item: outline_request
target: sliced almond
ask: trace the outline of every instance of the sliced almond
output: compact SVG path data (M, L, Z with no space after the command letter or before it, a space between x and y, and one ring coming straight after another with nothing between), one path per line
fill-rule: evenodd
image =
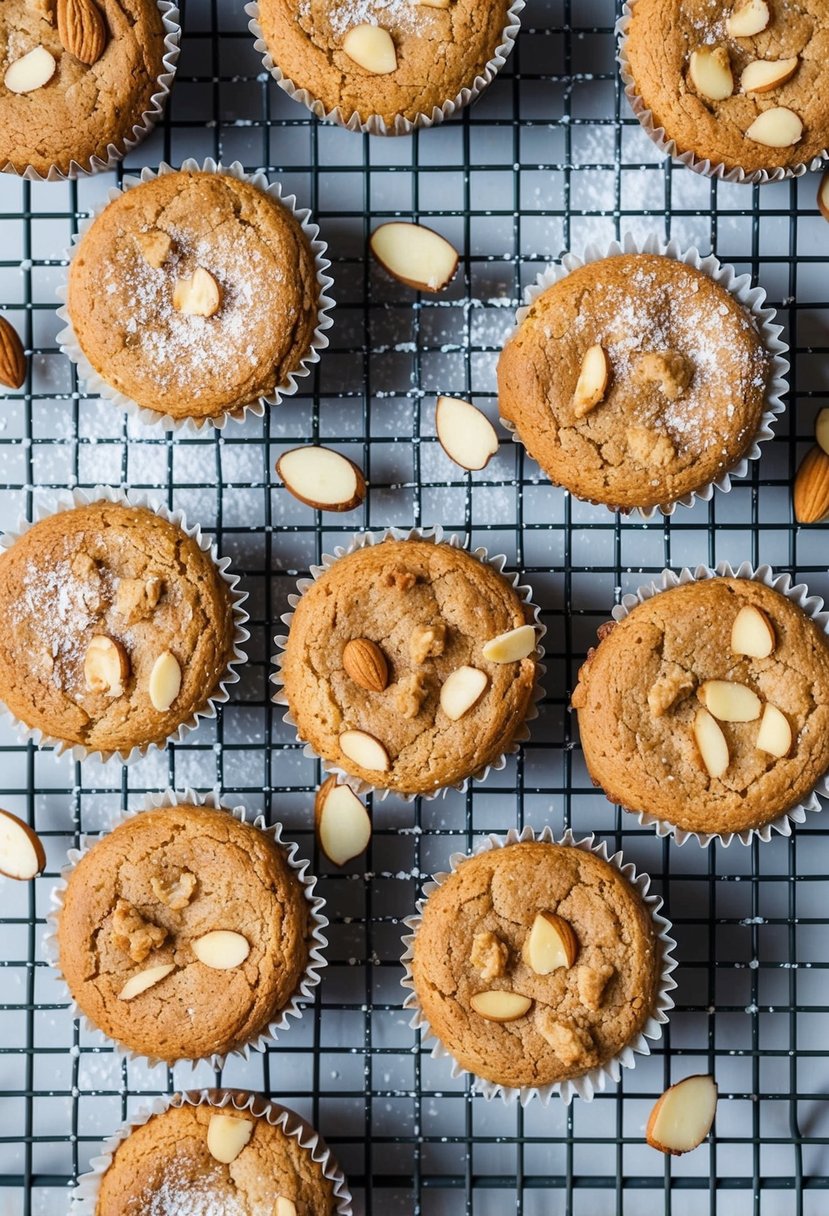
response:
M332 776L325 781L318 791L315 802L315 825L318 842L324 854L334 865L342 866L364 852L370 841L372 828L371 820L363 803L347 785L337 784L336 777Z
M156 659L150 674L148 688L149 697L154 708L161 713L169 710L179 694L181 686L182 675L180 666L174 655L169 650L164 652Z
M711 778L721 778L728 767L730 758L726 739L716 719L704 708L700 708L697 712L694 723L694 736L703 764Z
M801 524L819 523L829 515L829 455L819 446L814 446L806 453L796 473L793 490L793 502L796 519Z
M126 650L120 642L104 635L96 635L90 640L84 659L84 677L87 690L96 693L101 693L109 697L121 697L124 692L124 683L129 675L130 665Z
M136 233L135 239L144 260L151 266L156 269L160 268L167 260L172 250L172 240L168 233L158 229L153 229L149 231Z
M470 1005L473 1011L488 1020L501 1023L512 1021L524 1016L532 1004L531 998L515 993L499 990L490 990L474 994L470 999Z
M294 1202L288 1198L280 1195L276 1200L274 1216L297 1216L297 1210Z
M713 1078L706 1075L696 1075L688 1077L672 1086L659 1098L652 1111L646 1127L646 1141L652 1147L666 1154L681 1155L698 1147L710 1132L716 1113L718 1090Z
M188 315L210 318L219 311L222 301L222 291L220 285L210 272L201 267L197 267L191 278L181 278L176 282L173 292L173 304L174 308Z
M276 472L282 479L286 489L303 503L316 509L342 512L352 510L364 500L366 493L365 477L358 466L340 453L323 447L309 445L290 450L282 454L276 464Z
M391 767L389 755L383 744L373 736L361 730L353 729L343 732L339 737L339 745L344 755L354 763L362 768L375 771L388 771Z
M486 643L482 649L483 658L488 661L498 663L504 663L517 661L529 656L534 650L536 646L536 636L535 629L532 625L526 624L496 636Z
M757 748L777 758L782 758L788 755L791 749L793 737L791 727L785 715L774 705L767 703L764 709L756 741Z
M548 911L542 911L536 915L526 941L524 953L525 961L537 975L547 975L560 968L569 968L573 966L578 954L578 941L571 925L561 917Z
M373 640L363 638L349 640L343 650L342 658L344 671L357 685L367 691L376 692L383 692L388 685L389 679L388 663L382 650Z
M825 407L818 412L815 428L815 434L817 442L823 452L829 455L829 408Z
M174 963L156 965L145 969L132 976L124 985L118 995L118 999L125 1001L130 1001L156 985L176 968Z
M799 57L794 57L775 61L761 60L751 61L743 70L740 80L740 85L742 93L763 93L773 90L790 80L797 70L799 63Z
M768 26L770 19L770 13L766 0L737 0L736 4L726 19L726 30L730 37L751 37L761 32Z
M253 1121L240 1117L221 1114L212 1114L209 1121L206 1140L208 1150L213 1158L223 1164L231 1164L251 1140L254 1128Z
M422 6L440 9L447 9L450 5L450 0L410 0L410 2L417 6Z
M689 64L689 75L692 83L699 94L708 99L719 102L731 96L734 90L734 82L728 52L724 46L702 46L691 53Z
M753 605L745 605L739 611L733 623L730 644L733 653L756 658L765 658L770 656L775 648L776 640L774 630L765 612Z
M496 431L484 414L470 403L464 400L440 395L437 400L435 419L437 437L446 455L460 467L472 471L482 470L498 450L499 443Z
M746 138L763 145L775 148L787 147L798 143L802 135L803 125L801 119L791 110L785 107L773 107L761 113L745 132Z
M426 226L400 221L393 221L379 226L371 234L369 246L374 257L393 278L420 291L438 292L448 284L456 272L459 256L453 246L438 233Z
M30 826L11 812L0 810L0 874L12 879L26 881L33 879L39 875L46 865L45 851L39 837Z
M818 191L818 206L821 213L825 219L829 220L829 171L827 171L820 180Z
M250 954L250 944L243 935L229 930L213 930L192 941L192 949L198 960L212 969L223 970L233 969L241 965Z
M699 691L700 698L710 714L719 721L730 722L747 722L754 721L760 717L762 706L760 699L752 689L741 683L725 680L708 680L701 685Z
M452 721L458 721L479 701L488 683L488 676L482 671L470 666L461 666L450 673L441 687L439 701L444 714Z
M606 353L601 345L596 344L588 348L583 358L580 371L573 398L573 410L577 418L583 418L604 399L610 373L610 364Z
M5 74L4 83L9 91L18 94L24 94L43 87L53 76L56 69L56 61L50 52L40 45L10 64Z
M394 42L388 30L376 25L362 24L353 27L347 31L342 44L343 51L359 66L373 74L389 74L397 69L397 56Z

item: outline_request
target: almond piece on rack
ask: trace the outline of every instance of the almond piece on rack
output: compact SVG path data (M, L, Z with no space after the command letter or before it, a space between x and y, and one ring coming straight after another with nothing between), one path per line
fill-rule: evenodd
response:
M337 452L323 447L309 445L289 450L281 455L276 464L276 472L281 477L286 489L300 501L315 509L342 512L351 510L363 502L366 494L365 478L360 468L349 459Z
M250 944L244 936L236 932L225 930L213 930L192 941L192 949L198 960L212 969L223 970L233 969L241 965L250 954Z
M437 400L435 419L437 437L446 455L461 468L472 471L482 470L498 450L498 438L495 429L483 413L469 402L453 397L439 396Z
M288 1198L280 1195L276 1200L274 1216L297 1216L297 1210L294 1202Z
M93 0L57 0L57 23L60 40L66 50L80 62L86 65L92 65L99 59L107 43L107 29L102 12Z
M756 741L757 748L777 758L783 758L789 754L792 744L792 731L788 719L776 706L769 703L765 706Z
M694 723L694 736L704 767L711 778L721 778L729 766L730 758L726 739L716 719L704 708L700 708L697 712Z
M118 995L118 1000L129 1001L142 994L157 984L175 969L174 963L156 965L142 970L127 980Z
M38 876L45 867L46 861L45 851L39 838L30 826L11 812L0 810L0 874L15 880L28 881Z
M802 136L803 124L798 115L786 107L774 107L761 113L745 132L746 138L765 146L776 148L788 147L798 143Z
M574 393L572 405L576 417L581 418L585 416L603 400L606 391L610 373L610 364L602 345L596 344L588 348L583 358L579 375Z
M698 1147L710 1132L716 1112L718 1093L716 1082L709 1075L693 1075L670 1087L659 1099L652 1110L646 1129L646 1141L652 1147L664 1153L679 1156Z
M337 784L336 777L331 776L319 788L315 801L315 825L318 842L324 854L334 865L342 866L364 852L368 846L371 836L371 820L363 803L346 784Z
M809 524L821 521L829 514L829 456L820 446L814 446L805 456L796 474L793 490L793 502L796 519L800 524Z
M499 990L489 990L474 994L470 999L470 1005L473 1011L488 1020L503 1023L515 1020L525 1015L532 1004L531 998L515 993Z
M526 941L524 953L525 961L537 975L547 975L560 968L569 968L573 966L578 954L578 942L571 925L559 915L543 910L536 915Z
M129 675L130 668L129 659L123 645L117 640L104 635L96 635L90 640L84 659L84 674L86 689L91 692L104 694L109 697L121 697L124 692L124 683Z
M758 60L751 61L743 70L740 80L741 93L763 93L768 92L780 86L790 80L797 70L799 63L797 56L776 61Z
M11 324L4 316L0 315L0 383L9 388L16 389L20 388L25 380L26 370L26 360L21 340L17 332Z
M342 659L344 671L357 685L367 691L382 692L388 686L389 678L388 664L384 653L375 642L365 638L351 639L343 649Z
M239 1117L221 1114L212 1114L209 1120L207 1134L207 1148L214 1159L223 1164L231 1164L251 1140L254 1128L253 1121Z
M339 737L339 745L344 755L354 763L365 769L376 771L388 771L391 766L389 755L382 743L373 736L361 730L353 729L343 732Z
M24 94L43 87L53 76L56 69L56 61L49 51L40 45L12 63L7 70L4 77L5 86L11 93Z
M210 318L219 311L222 301L222 290L213 275L202 267L197 267L191 278L181 278L176 282L173 293L173 304L176 309L188 315Z
M440 292L450 281L456 272L459 256L453 246L437 232L425 226L408 222L395 221L379 225L370 236L369 247L374 257L393 278L420 291Z
M502 663L518 661L530 655L536 647L536 635L534 626L526 624L496 636L483 645L482 652L484 659L491 662Z
M154 229L144 232L140 232L135 235L135 240L146 263L157 270L167 261L172 249L172 240L168 233L158 229Z
M748 722L757 720L760 716L762 708L761 700L754 691L744 684L727 680L707 680L699 688L700 699L711 715L719 721L730 722Z
M815 430L815 434L817 442L820 447L825 453L829 454L829 408L825 407L819 411L816 419Z
M150 674L148 688L149 697L154 708L161 713L169 710L179 694L181 686L182 675L180 666L174 655L169 650L164 652L156 659Z
M362 24L353 27L346 32L342 45L343 51L359 66L373 74L389 74L397 69L397 56L394 42L389 32L382 27L370 24Z
M734 90L734 82L728 52L724 46L703 46L692 52L689 63L689 74L691 81L698 93L709 100L720 101L730 97Z
M441 708L450 721L458 721L478 702L487 686L488 680L486 673L470 666L461 666L450 673L442 685L439 699Z
M761 32L768 26L770 19L770 13L766 0L738 0L726 20L726 31L732 38L743 37L751 37Z
M774 629L765 612L753 605L746 605L739 610L732 627L730 646L733 653L756 658L767 658L774 652L776 641Z
M829 220L829 171L827 171L820 180L818 191L818 206L821 213L825 219Z

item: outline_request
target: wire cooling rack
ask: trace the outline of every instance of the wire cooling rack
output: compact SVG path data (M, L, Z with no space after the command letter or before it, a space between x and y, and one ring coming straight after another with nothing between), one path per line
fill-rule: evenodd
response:
M321 1128L351 1178L359 1212L433 1216L621 1216L823 1216L829 1209L828 824L814 814L789 840L705 850L662 842L591 789L567 703L580 661L614 601L664 566L747 559L790 570L822 595L828 592L826 529L792 526L791 479L829 385L829 227L815 209L816 177L755 189L713 183L662 161L629 113L614 67L614 0L530 0L515 54L488 94L459 120L408 139L369 139L317 123L264 76L237 0L183 0L184 49L166 123L127 160L127 169L203 155L265 168L315 211L332 256L337 304L331 346L301 392L262 419L197 438L164 438L78 391L72 368L56 350L55 296L65 248L79 220L116 179L109 175L65 185L0 180L0 300L34 353L25 389L4 399L0 419L0 525L9 527L57 488L103 482L150 490L212 530L251 592L250 663L218 723L206 723L183 745L127 769L57 759L0 734L1 804L27 817L46 842L50 868L36 883L1 886L3 976L0 997L0 1214L65 1214L70 1185L114 1127L149 1094L218 1082L273 1093ZM751 475L727 494L648 526L572 500L549 485L508 438L483 474L461 475L434 440L433 406L438 391L471 398L496 418L494 364L524 286L547 260L627 231L671 236L751 272L780 310L793 350L790 409ZM375 803L373 842L365 862L335 874L316 850L311 824L318 766L305 758L268 698L270 642L296 577L354 530L436 523L506 556L533 586L547 625L547 697L528 746L478 789L436 801ZM49 893L67 849L108 824L113 811L167 785L213 789L283 822L319 874L331 921L330 961L314 1005L266 1056L229 1064L222 1074L122 1065L100 1038L80 1032L41 953ZM597 833L655 878L678 939L678 1006L658 1048L595 1102L517 1109L477 1098L419 1043L402 1010L400 930L426 876L488 832L544 823ZM389 281L364 255L371 226L391 215L423 219L462 250L460 274L442 297L423 299ZM372 485L366 504L346 517L314 514L280 488L272 468L280 450L311 439L339 447L362 465ZM666 1159L642 1143L646 1114L665 1085L695 1071L714 1071L722 1091L714 1138L684 1159Z

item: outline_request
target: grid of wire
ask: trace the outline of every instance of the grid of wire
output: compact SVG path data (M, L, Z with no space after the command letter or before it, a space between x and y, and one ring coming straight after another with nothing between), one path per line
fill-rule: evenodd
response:
M37 828L47 846L50 867L39 881L0 888L4 972L0 1008L0 1213L51 1215L66 1211L68 1187L121 1119L149 1094L216 1082L270 1092L313 1120L336 1150L365 1213L601 1215L605 1213L818 1216L829 1202L827 932L828 831L816 815L790 838L744 848L678 849L636 825L590 786L567 705L578 665L614 601L664 567L749 559L792 571L819 594L828 591L824 530L793 527L789 486L829 383L825 268L829 230L815 207L816 178L756 189L718 185L662 162L629 113L613 66L615 0L530 0L517 48L506 70L476 107L442 128L399 140L373 140L318 124L262 74L240 5L230 0L183 0L183 53L167 120L127 161L126 170L202 155L267 169L315 211L332 256L337 304L331 347L299 394L266 417L216 435L171 440L80 394L71 368L57 352L54 295L70 233L118 175L63 185L0 180L0 300L34 354L25 389L6 398L0 423L0 524L8 527L56 488L104 482L151 490L213 530L252 594L250 660L230 706L183 745L127 769L54 759L1 728L0 797ZM484 474L462 475L434 439L433 404L438 391L472 398L495 418L494 364L524 287L548 259L627 230L675 237L750 272L779 308L793 349L790 408L758 465L727 495L646 526L572 500L550 486L507 438ZM533 586L548 626L546 700L529 745L481 787L438 801L375 803L373 840L366 861L334 873L314 846L311 807L319 774L269 700L270 642L297 575L356 530L436 523L506 556ZM44 963L41 942L51 889L67 849L164 785L210 789L282 821L320 874L331 920L329 963L314 1005L265 1057L230 1062L221 1076L120 1063L99 1036L88 1036L70 1019L64 993ZM675 926L680 961L677 1010L656 1050L590 1105L509 1108L477 1098L419 1043L402 1010L400 933L425 877L489 831L545 823L600 834L653 876ZM459 275L442 297L422 299L390 282L364 255L371 226L395 215L426 221L453 240L462 253ZM361 464L372 486L365 505L343 519L312 513L281 490L272 468L279 451L309 439L340 447ZM723 1096L712 1141L684 1159L665 1159L642 1144L647 1112L664 1085L694 1071L714 1071Z

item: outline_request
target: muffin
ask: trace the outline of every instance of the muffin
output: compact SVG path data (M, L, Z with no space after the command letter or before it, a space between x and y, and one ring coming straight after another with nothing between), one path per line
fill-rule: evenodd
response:
M717 281L685 262L652 253L623 253L579 266L535 297L501 354L498 366L499 411L550 479L580 498L621 510L670 506L690 492L700 490L738 463L753 445L762 421L772 366L753 314Z
M754 579L722 576L684 583L637 604L621 621L602 626L599 646L587 656L571 701L578 714L582 746L590 775L612 801L688 832L724 836L764 826L801 801L829 767L829 646L825 632L790 598Z
M154 1060L177 1061L222 1056L254 1042L293 1000L307 968L313 927L305 889L284 848L269 833L239 819L226 810L183 803L146 810L128 818L98 840L67 873L56 929L57 965L77 1006L94 1025L125 1048Z
M480 773L501 758L522 730L530 707L538 667L533 609L493 566L450 544L418 539L388 539L347 553L319 574L298 599L282 659L282 696L298 734L329 765L368 786L414 795L434 792ZM490 642L504 634L519 644L519 656L510 661L487 658Z
M411 130L411 125L432 124L470 102L494 77L509 53L518 29L517 14L523 6L504 0L456 0L444 7L404 0L367 0L359 5L344 5L328 0L311 5L303 0L261 0L246 10L255 16L250 28L262 38L256 47L267 52L265 63L288 93L312 107L316 114L377 133L393 134Z
M178 524L148 508L119 501L102 500L58 511L34 524L0 554L0 612L5 623L0 640L0 699L15 718L50 742L123 757L164 741L210 707L211 699L220 696L222 681L233 678L229 663L244 657L235 647L234 603L240 598L198 539Z
M134 1128L119 1143L104 1170L90 1216L234 1216L252 1216L259 1213L277 1216L329 1216L344 1209L342 1175L317 1134L290 1110L240 1094L220 1105L221 1091L207 1092L196 1099L194 1095L174 1095L171 1105Z
M173 6L150 0L83 0L84 22L62 24L58 20L58 0L4 0L0 7L0 45L4 48L0 77L0 167L23 173L30 166L44 178L54 169L67 176L74 166L94 170L93 157L107 163L112 152L120 156L151 128L154 120L160 115L177 58L178 26L164 16Z
M788 172L824 156L829 143L829 1L820 0L730 0L722 5L702 0L688 0L679 7L673 0L633 0L619 58L634 109L649 131L655 128L671 143L670 154L688 154L720 171L744 171L746 175Z
M231 174L186 169L149 178L116 196L80 235L69 269L65 306L74 344L103 383L102 391L113 391L170 426L183 419L221 422L226 415L240 416L246 405L285 389L312 351L322 297L312 246L298 217L272 193Z
M591 850L543 840L526 840L488 849L459 861L427 896L411 945L411 983L418 1006L432 1033L463 1069L500 1087L538 1089L567 1082L609 1065L628 1047L635 1047L656 1009L664 960L649 907L620 869Z

